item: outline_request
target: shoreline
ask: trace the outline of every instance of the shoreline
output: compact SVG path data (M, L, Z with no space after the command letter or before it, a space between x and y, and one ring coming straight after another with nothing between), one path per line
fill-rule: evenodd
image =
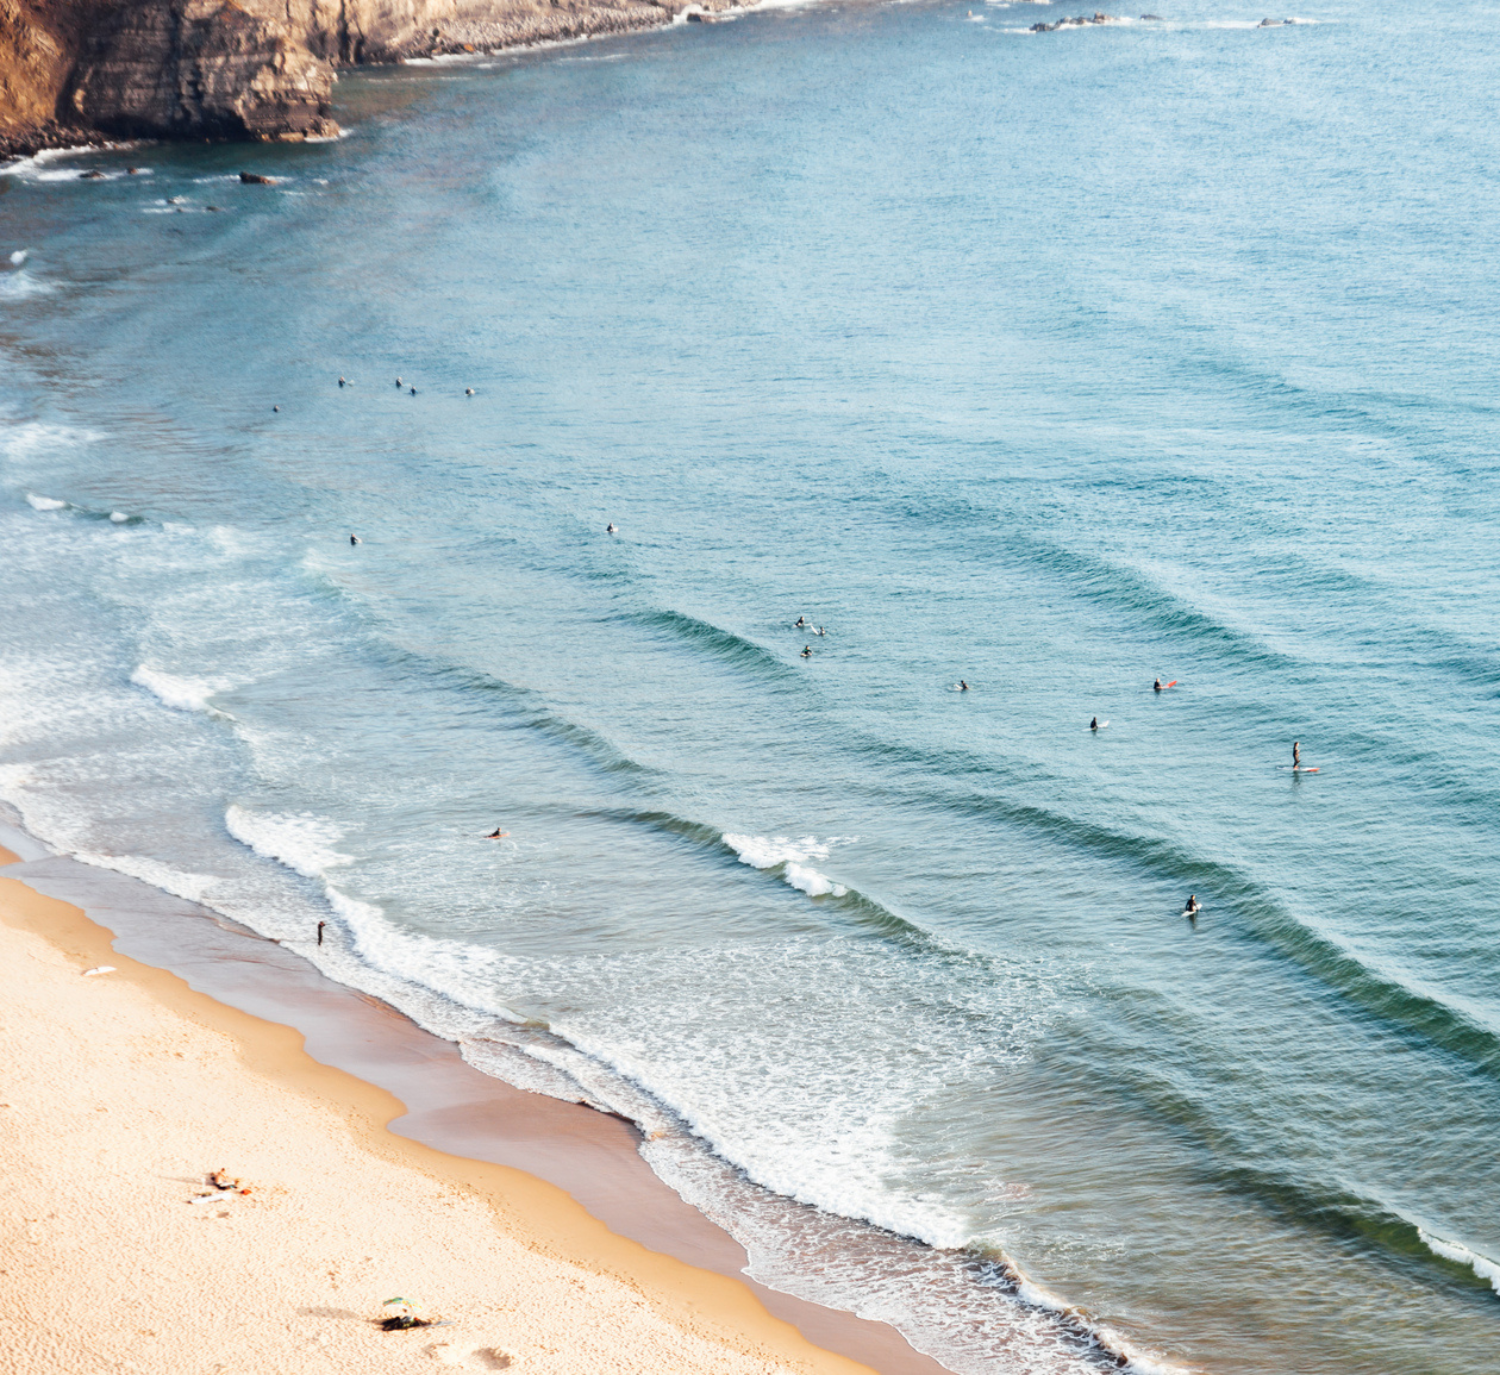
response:
M538 1095L483 1074L462 1060L457 1049L375 998L332 982L294 952L135 879L56 855L11 825L0 824L0 845L10 845L19 862L0 865L0 898L6 927L16 929L17 890L47 916L22 918L25 929L91 965L115 964L109 977L143 989L158 1006L230 1036L248 1070L364 1124L357 1130L358 1148L440 1177L515 1219L540 1251L650 1295L653 1310L684 1331L709 1329L743 1354L761 1353L809 1375L948 1375L943 1366L913 1349L896 1329L768 1289L742 1272L748 1261L743 1248L654 1174L636 1149L641 1136L633 1124L587 1107Z

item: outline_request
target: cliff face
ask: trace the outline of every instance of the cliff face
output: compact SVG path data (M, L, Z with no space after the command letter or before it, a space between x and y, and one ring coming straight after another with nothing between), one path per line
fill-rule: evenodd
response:
M287 21L224 0L188 0L184 3L123 4L103 15L84 41L62 93L61 111L79 124L115 134L215 138L268 138L331 134L337 131L328 114L333 78L332 67L312 53Z
M337 66L648 28L667 23L689 0L0 0L0 153L105 135L221 139L298 139L337 133L329 107ZM693 8L723 9L733 0L708 0Z

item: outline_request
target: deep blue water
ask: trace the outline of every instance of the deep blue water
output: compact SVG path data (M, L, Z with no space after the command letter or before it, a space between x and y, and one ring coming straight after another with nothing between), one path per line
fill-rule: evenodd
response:
M217 906L457 1039L482 1068L635 1115L656 1168L744 1239L767 1282L892 1321L959 1373L1091 1369L1090 1330L1149 1370L1450 1375L1491 1371L1500 1330L1500 746L1497 143L1492 5L1325 4L1274 30L1216 0L1187 0L1163 21L1027 34L1058 5L814 6L548 52L346 77L341 142L296 148L153 147L25 164L0 180L1 301L0 792L53 844Z

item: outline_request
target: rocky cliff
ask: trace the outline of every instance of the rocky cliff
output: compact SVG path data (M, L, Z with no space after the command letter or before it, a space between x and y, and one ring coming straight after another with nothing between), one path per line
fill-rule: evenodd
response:
M0 0L0 154L105 136L228 139L298 139L337 133L329 105L338 66L396 61L407 57L498 48L578 36L623 32L666 24L690 0ZM694 10L724 9L734 0L701 0Z

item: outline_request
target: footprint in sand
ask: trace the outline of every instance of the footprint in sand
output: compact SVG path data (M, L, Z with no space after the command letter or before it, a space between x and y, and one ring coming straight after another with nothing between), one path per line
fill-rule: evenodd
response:
M513 1366L513 1357L498 1348L481 1348L467 1352L452 1343L439 1343L426 1348L427 1354L434 1360L443 1365L473 1370L506 1370Z

